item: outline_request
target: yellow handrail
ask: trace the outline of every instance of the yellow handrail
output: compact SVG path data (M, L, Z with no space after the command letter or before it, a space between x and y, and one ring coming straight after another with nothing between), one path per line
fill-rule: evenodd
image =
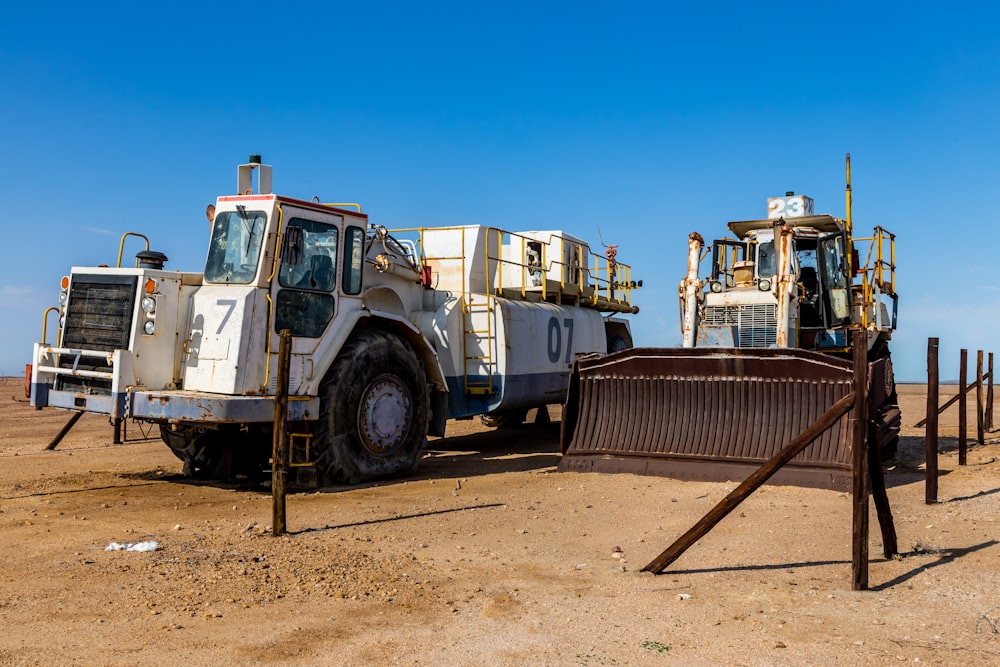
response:
M276 204L276 208L278 213L278 219L273 257L272 268L271 272L267 279L268 287L268 291L265 296L268 306L266 322L266 332L265 377L262 390L266 394L269 384L269 375L271 352L272 322L274 311L272 300L270 294L271 284L276 272L276 269L279 256L282 227L283 212L280 204Z
M47 320L48 314L52 311L58 312L60 309L57 307L49 307L44 311L43 316L43 322L41 343L47 345ZM59 333L60 329L57 327L57 342L58 344ZM57 321L58 324L58 318Z
M131 232L126 232L121 238L117 264L117 268L121 268L121 262L125 239L129 236L135 236L144 239L145 243L145 248L148 253L149 249L149 241L147 237L142 234ZM138 257L135 264L138 268Z

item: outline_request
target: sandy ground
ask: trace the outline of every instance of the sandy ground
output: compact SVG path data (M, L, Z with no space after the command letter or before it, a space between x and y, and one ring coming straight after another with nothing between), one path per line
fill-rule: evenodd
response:
M882 559L879 528L872 510L870 591L851 591L851 498L835 491L764 486L660 576L637 572L736 486L625 475L558 473L558 429L552 427L490 432L475 422L450 423L448 438L434 441L417 474L394 483L330 488L288 497L289 536L271 537L271 498L264 490L186 481L166 447L129 424L126 444L113 446L107 421L87 415L54 452L42 451L69 415L55 410L35 411L24 401L21 380L0 383L0 665L382 665L874 665L908 663L955 665L1000 664L1000 444L973 447L966 467L956 465L957 412L942 416L939 504L924 503L923 432L910 427L925 411L924 387L901 387L906 437L887 474L901 557ZM157 541L155 553L104 551L109 542Z

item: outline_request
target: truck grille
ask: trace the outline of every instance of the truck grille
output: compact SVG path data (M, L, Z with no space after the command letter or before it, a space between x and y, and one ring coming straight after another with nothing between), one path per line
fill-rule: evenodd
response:
M736 343L738 347L768 347L776 344L776 335L777 323L776 313L777 309L776 304L746 304L729 306L706 306L702 319L703 323L710 326L733 326L737 327Z
M137 281L137 276L83 276L75 275L71 285L61 343L61 347L105 351L110 352L119 349L128 349L131 332ZM60 390L110 393L111 380L60 375L55 387ZM112 368L104 359L83 357L76 369L109 372ZM57 365L62 368L72 368L76 358L61 354Z

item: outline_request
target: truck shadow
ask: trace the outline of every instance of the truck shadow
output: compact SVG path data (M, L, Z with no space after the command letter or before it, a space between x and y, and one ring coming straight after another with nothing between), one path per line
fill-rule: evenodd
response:
M452 437L431 440L415 474L417 478L449 477L493 474L507 472L520 472L555 467L560 461L559 422L545 425L526 425Z

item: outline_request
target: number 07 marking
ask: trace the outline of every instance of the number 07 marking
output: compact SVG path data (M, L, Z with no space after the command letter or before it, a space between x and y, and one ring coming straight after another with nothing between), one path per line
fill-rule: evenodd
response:
M550 363L558 363L562 356L562 330L556 317L550 317L548 322L547 341L547 351ZM565 318L562 323L566 330L566 342L565 363L569 364L572 360L574 319L569 318Z

